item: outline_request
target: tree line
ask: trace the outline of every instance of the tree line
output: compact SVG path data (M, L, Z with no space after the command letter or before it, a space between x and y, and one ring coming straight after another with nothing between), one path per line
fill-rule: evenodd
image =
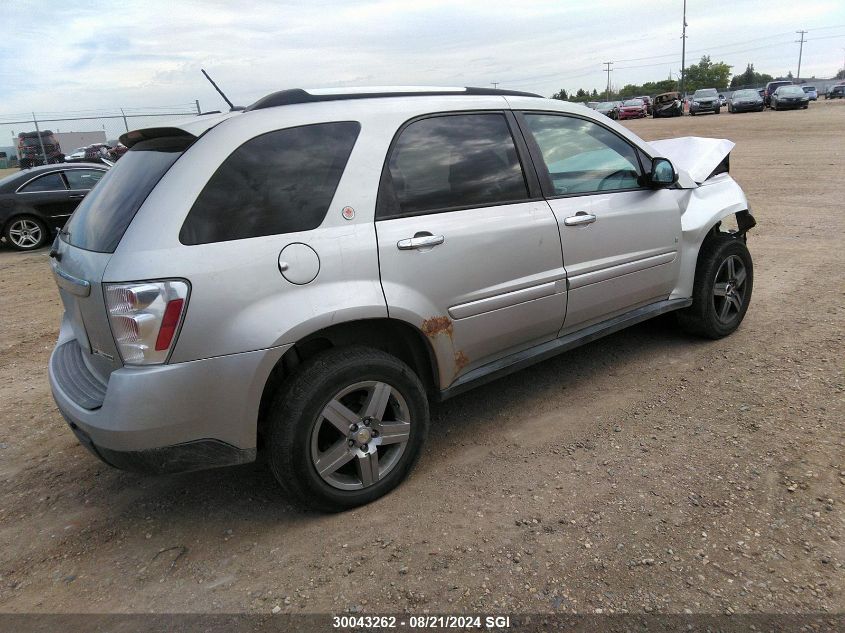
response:
M753 64L749 63L744 73L731 77L731 66L723 62L713 62L708 54L701 57L699 62L688 67L685 73L685 92L691 93L700 88L715 88L719 90L735 89L745 87L759 87L774 79L771 75L756 72ZM575 93L568 94L564 88L553 94L550 98L568 101L581 102L604 100L619 100L644 95L653 95L680 90L679 80L669 78L659 81L646 82L642 84L628 84L617 90L612 90L609 95L604 91L578 89Z

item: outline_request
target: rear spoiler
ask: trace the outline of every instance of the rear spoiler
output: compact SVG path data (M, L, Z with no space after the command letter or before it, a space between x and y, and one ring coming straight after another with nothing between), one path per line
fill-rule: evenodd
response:
M130 131L124 134L119 137L120 142L128 148L130 148L137 143L142 141L161 138L174 137L183 137L194 141L196 137L183 129L175 127L160 127L158 128L148 128Z

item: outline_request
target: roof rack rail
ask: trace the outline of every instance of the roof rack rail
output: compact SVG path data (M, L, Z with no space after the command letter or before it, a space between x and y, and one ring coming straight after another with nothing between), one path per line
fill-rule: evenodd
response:
M404 91L345 92L331 93L312 93L302 89L288 89L272 93L247 106L243 111L249 111L287 105L329 101L375 98L420 96L511 96L543 97L534 93L510 90L472 87L467 87L462 90L444 90L440 89Z

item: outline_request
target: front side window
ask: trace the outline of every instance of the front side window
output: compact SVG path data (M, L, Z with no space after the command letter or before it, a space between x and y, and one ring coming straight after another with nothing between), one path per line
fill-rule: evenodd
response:
M398 209L380 210L379 215L422 213L485 205L495 205L523 200L528 197L527 185L512 136L504 115L496 113L437 116L416 121L407 126L398 138L388 163L389 174Z
M215 172L193 205L180 232L180 240L183 244L192 245L311 230L322 224L360 130L360 123L347 121L318 124L273 131L249 140L234 151Z
M26 184L20 191L25 192L37 192L58 191L62 191L66 189L65 185L61 177L58 173L51 173L36 179Z
M601 126L588 120L565 116L540 114L525 114L529 129L537 143L549 173L554 195L568 195L620 190L637 189L641 187L641 168L634 148L620 137Z
M70 188L74 190L90 190L102 177L105 171L97 170L69 170L64 172Z

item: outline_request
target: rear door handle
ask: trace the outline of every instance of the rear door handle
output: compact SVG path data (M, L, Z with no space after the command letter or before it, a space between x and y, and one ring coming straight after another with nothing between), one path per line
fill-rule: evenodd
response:
M84 198L86 194L71 194L69 197L69 199L82 199Z
M596 221L596 216L585 212L578 212L576 215L568 217L564 219L564 224L567 226L577 226L590 224Z
M425 232L416 233L413 238L404 239L397 242L397 247L401 250L409 250L433 247L444 243L445 239L444 235L435 235Z

